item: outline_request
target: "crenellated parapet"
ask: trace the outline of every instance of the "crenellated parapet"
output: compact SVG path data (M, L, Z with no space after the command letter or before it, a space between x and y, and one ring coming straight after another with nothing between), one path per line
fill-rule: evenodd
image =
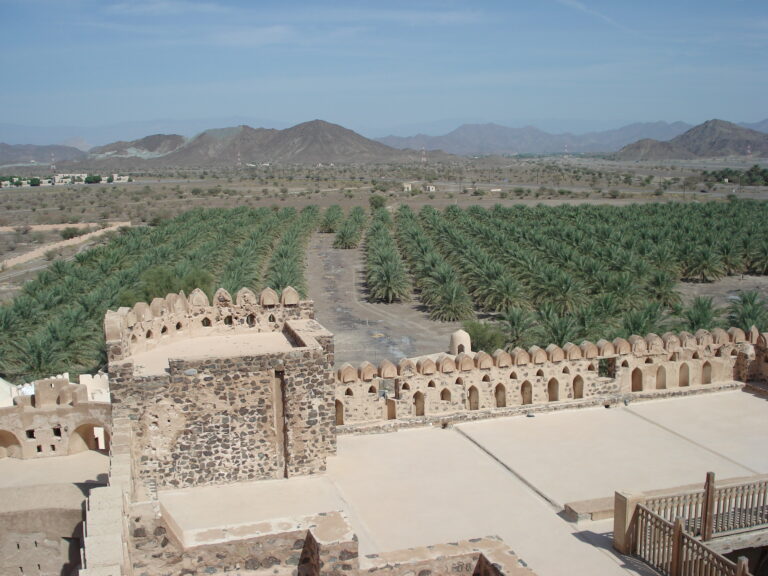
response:
M518 347L509 351L497 350L490 354L484 351L472 352L467 333L460 331L451 336L449 352L402 359L396 364L385 359L377 367L366 361L356 367L347 363L335 370L337 424L371 422L479 410L499 410L528 405L570 402L655 391L706 386L714 383L768 378L768 334L760 334L755 328L749 332L733 327L708 331L639 335L595 342L567 343L562 347L552 343L545 348L533 346L526 350Z
M9 457L22 459L43 458L67 455L91 449L107 453L111 429L111 408L108 395L92 394L87 384L74 384L66 377L54 377L35 381L23 387L23 393L13 398L13 405L0 408L0 458Z
M182 292L153 299L151 303L139 302L130 308L124 307L114 311L108 311L103 321L109 362L119 361L153 349L165 343L205 335L229 334L243 332L282 332L287 320L314 319L314 310L312 301L301 301L297 291L291 287L286 287L279 296L272 288L265 288L258 296L247 288L240 289L234 298L223 288L217 289L211 302L202 290L196 289L187 296Z

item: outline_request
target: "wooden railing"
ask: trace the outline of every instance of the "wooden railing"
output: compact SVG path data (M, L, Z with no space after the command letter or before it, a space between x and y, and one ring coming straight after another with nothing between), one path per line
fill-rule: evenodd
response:
M701 519L703 515L704 499L704 490L700 490L693 492L662 496L646 499L645 505L648 509L657 514L666 520L672 522L678 518L682 519L684 529L691 534L697 535L700 533Z
M729 534L768 525L768 479L741 485L720 487L715 489L712 519L712 531L710 536Z
M636 535L634 541L634 551L636 555L659 572L666 575L671 574L672 555L674 546L674 525L642 505L638 505L636 515Z
M698 576L702 575L713 576L740 576L747 574L746 559L742 557L737 564L710 549L707 545L682 530L680 534L679 558L676 571L672 576Z
M645 507L670 522L680 518L686 532L696 536L701 536L705 541L717 536L726 535L768 526L768 478L748 483L716 487L714 473L709 472L704 489L705 490L645 499Z
M649 509L643 504L639 504L636 509L635 520L635 535L633 539L632 552L658 572L664 576L749 576L747 560L741 556L736 564L709 548L706 544L684 530L684 523L679 517L673 524Z

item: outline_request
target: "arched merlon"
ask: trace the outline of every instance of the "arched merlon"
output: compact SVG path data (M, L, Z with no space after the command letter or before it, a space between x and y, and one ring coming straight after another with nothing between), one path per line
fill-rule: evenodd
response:
M379 366L378 377L395 379L395 389L382 388L377 382L376 394L371 394L370 383L362 380L363 372L371 374L372 364L364 362L357 371L350 366L337 371L337 398L342 398L347 387L352 386L353 398L343 398L349 423L391 418L393 413L402 418L414 417L413 398L418 393L423 395L426 416L467 410L469 389L475 386L479 410L497 409L497 391L500 384L505 390L505 405L510 407L520 404L530 391L530 403L541 404L552 398L554 389L547 389L553 377L559 381L557 396L560 402L617 394L632 394L632 376L634 372L636 394L680 388L688 389L752 376L768 381L768 334L756 334L754 346L748 342L747 333L735 329L718 332L714 338L708 331L699 331L696 336L686 333L634 335L628 340L618 338L611 342L603 339L595 343L585 341L578 345L567 343L561 348L550 344L545 350L535 346L527 351L517 347L510 352L497 350L491 355L483 351L458 354L454 357L443 354L400 359L396 368L393 362L382 361ZM389 394L388 390L399 390L398 395Z
M151 303L139 302L132 307L107 312L104 319L104 327L109 361L122 360L138 353L147 351L171 339L188 338L197 335L236 330L255 330L261 332L281 331L286 320L314 319L313 302L299 300L298 291L287 286L280 295L270 288L264 289L258 296L246 288L239 289L234 299L224 288L217 289L211 303L203 290L195 289L188 297L182 292L153 299Z

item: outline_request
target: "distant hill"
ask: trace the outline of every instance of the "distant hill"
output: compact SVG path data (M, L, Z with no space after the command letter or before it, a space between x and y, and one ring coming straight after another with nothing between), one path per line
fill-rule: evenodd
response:
M283 130L256 128L245 126L208 130L188 141L171 153L155 158L151 163L172 166L203 166L232 165L239 161L243 163L292 163L301 164L324 163L376 163L411 160L415 158L414 153L405 153L364 137L344 127L320 120L313 120Z
M262 150L270 138L278 130L260 128L256 129L246 126L205 130L168 155L155 159L152 163L177 166L197 166L202 167L224 165L234 165L237 161L239 152L242 163L261 161L254 158L257 150Z
M0 143L0 166L31 164L39 164L50 165L52 153L56 163L80 160L86 158L86 153L76 148L69 146L50 145L46 146L32 145L12 145Z
M331 162L348 162L359 163L401 160L407 157L401 151L364 137L353 131L338 125L315 119L275 133L268 143L268 153L274 161L302 163Z
M616 154L616 158L622 160L661 160L742 156L750 154L760 157L768 157L768 134L749 129L729 122L715 119L696 126L667 142L645 139L624 147Z
M440 136L419 135L411 137L388 136L377 140L382 143L397 148L440 150L448 153L462 155L521 154L544 154L569 152L574 153L608 153L617 151L623 146L642 138L653 138L659 140L668 140L683 133L692 126L681 122L670 123L662 122L636 123L612 130L577 135L568 133L562 134L551 134L534 127L513 128L494 124L466 124L447 134Z
M696 158L696 155L686 149L671 143L646 138L625 146L616 154L616 158L620 160L654 160L659 161L671 159L691 159Z
M746 128L760 132L768 133L768 119L761 120L763 121L752 123L739 123L738 125L742 127Z
M176 150L186 142L186 138L179 135L174 135L156 134L139 139L127 142L121 141L106 145L92 148L89 152L90 156L96 158L119 157L128 157L151 158L162 156L170 153Z

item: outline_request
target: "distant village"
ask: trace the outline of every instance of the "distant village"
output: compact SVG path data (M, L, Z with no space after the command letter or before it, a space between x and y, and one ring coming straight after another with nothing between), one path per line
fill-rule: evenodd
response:
M39 187L59 185L68 185L82 183L88 184L105 183L124 183L132 181L132 177L115 174L104 176L96 174L80 173L66 173L64 174L58 174L48 178L31 177L26 179L12 176L0 177L0 188L23 187Z

